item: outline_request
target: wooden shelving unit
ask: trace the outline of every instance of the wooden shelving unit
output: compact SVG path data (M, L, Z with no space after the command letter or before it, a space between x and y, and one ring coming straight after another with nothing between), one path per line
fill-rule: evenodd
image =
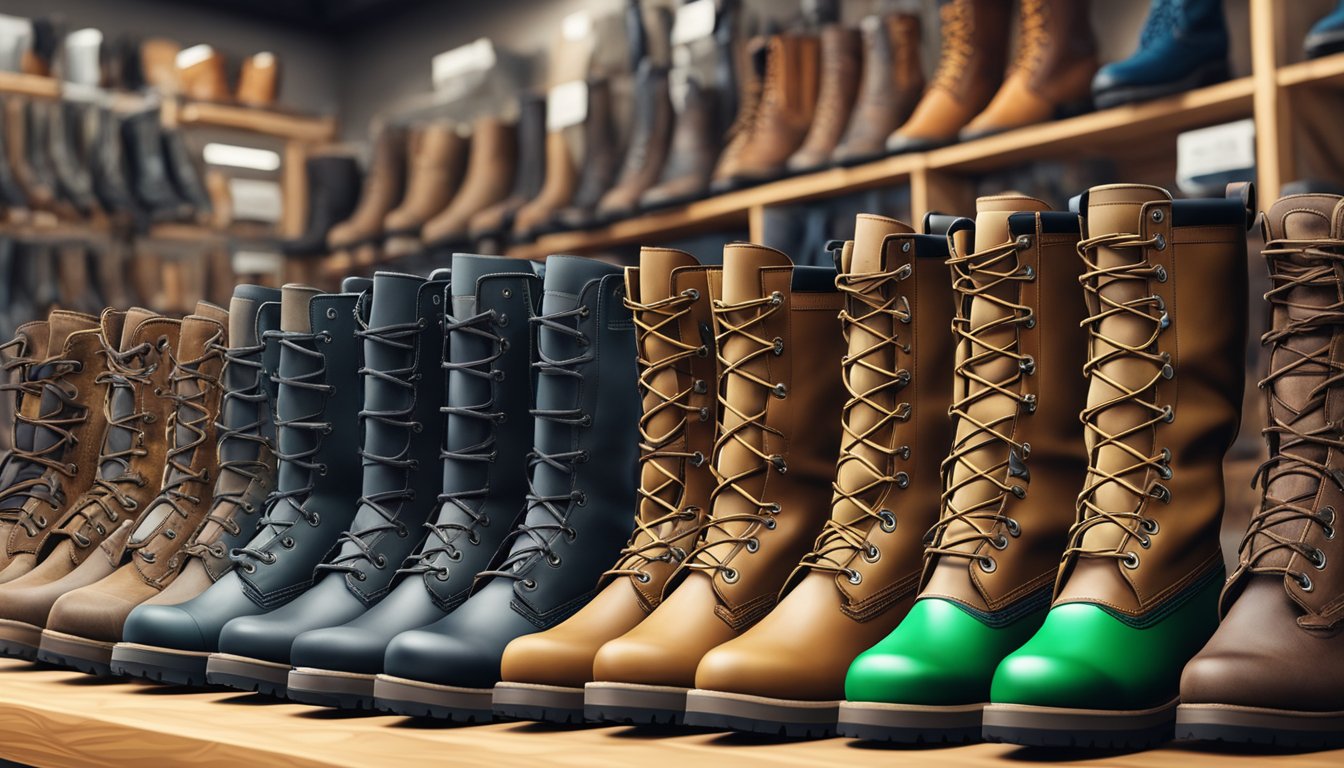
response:
M42 99L54 99L59 98L61 91L60 82L55 78L19 73L0 71L0 93L18 95Z

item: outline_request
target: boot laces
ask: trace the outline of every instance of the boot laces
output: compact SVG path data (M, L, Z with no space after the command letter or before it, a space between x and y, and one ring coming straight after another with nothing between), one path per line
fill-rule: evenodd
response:
M933 86L948 90L955 90L964 75L974 53L972 38L975 23L972 15L971 4L965 0L953 0L942 5L940 10L942 43L939 65L934 77Z
M1020 16L1019 47L1013 68L1029 72L1036 72L1043 66L1045 55L1052 41L1048 27L1050 5L1044 0L1021 0Z

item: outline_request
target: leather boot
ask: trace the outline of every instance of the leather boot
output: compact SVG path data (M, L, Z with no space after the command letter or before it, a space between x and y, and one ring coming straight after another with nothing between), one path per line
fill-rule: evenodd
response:
M21 136L11 136L15 131L13 108L9 105L12 101L0 101L0 204L10 208L28 208L28 202L26 193L13 167L14 157L11 153L11 143L16 140L21 141ZM3 338L11 338L7 333Z
M171 665L158 665L156 649L140 642L154 637L160 622L174 620L178 614L154 606L175 606L197 596L234 567L228 554L256 534L258 513L276 485L275 402L278 388L272 377L277 373L280 351L280 290L241 284L235 291L229 310L229 336L231 345L225 356L218 451L219 469L210 510L201 529L182 552L186 560L180 576L159 593L130 612L123 627L122 640L114 647L110 665L112 673L170 682L187 682L175 676Z
M362 614L388 594L400 563L412 554L422 540L442 484L436 473L419 469L437 463L443 438L435 428L443 401L443 298L448 287L447 274L435 280L379 271L366 297L367 317L358 334L363 344L363 409L358 413L362 428L363 494L353 503L354 517L334 543L332 554L316 567L313 586L293 601L259 616L244 616L231 620L220 632L219 651L208 659L207 678L209 683L284 696L291 667L290 651L296 637L311 630L340 626Z
M177 42L164 38L147 38L140 43L140 66L146 85L164 95L172 95L180 92L181 87L176 58L181 49Z
M789 171L806 172L829 166L832 155L846 130L859 90L861 75L860 36L858 30L832 23L821 31L819 44L820 72L815 118L799 149L789 157L787 164Z
M180 51L176 56L177 72L177 82L181 89L182 95L189 99L213 102L225 102L230 100L231 92L228 82L226 61L223 53L209 45L200 44Z
M45 131L38 130L41 126L40 120L35 121L32 103L18 97L12 97L6 101L6 124L10 166L16 179L21 186L29 207L36 210L51 210L57 202L57 192L54 178L45 172Z
M445 364L447 371L442 486L434 519L426 526L428 537L416 554L402 565L401 578L382 601L345 625L304 632L293 642L287 695L293 701L352 709L374 709L375 676L382 671L387 646L399 633L440 621L467 598L477 572L487 569L525 502L527 454L533 442L530 420L533 349L530 318L540 309L541 281L531 270L508 258L457 254L453 259Z
M1263 496L1239 549L1237 565L1220 599L1222 622L1207 645L1186 665L1181 679L1176 738L1274 744L1290 749L1316 749L1339 744L1344 730L1344 639L1338 632L1344 587L1336 562L1344 556L1336 537L1336 507L1344 508L1344 492L1334 478L1340 473L1339 428L1331 414L1340 400L1334 355L1344 337L1338 312L1342 278L1337 257L1343 244L1344 199L1333 195L1295 195L1278 200L1267 212L1263 224L1272 289L1265 295L1272 309L1272 326L1261 342L1269 348L1270 371L1262 386L1271 424L1267 430L1270 458L1260 469Z
M311 156L306 162L306 175L308 191L308 222L304 233L299 237L281 242L281 251L288 256L316 256L328 253L327 235L334 226L352 215L359 200L361 173L357 162L353 157L342 155Z
M348 251L377 241L382 237L384 217L401 201L404 192L407 160L407 135L406 130L396 126L387 126L382 129L374 143L372 159L365 177L358 205L349 218L331 228L327 237L328 248L334 252Z
M123 518L131 519L158 494L168 443L163 427L172 412L171 401L155 393L169 388L171 368L167 355L178 339L179 321L163 318L147 310L137 308L124 313L107 309L100 320L107 370L96 383L106 388L105 400L94 407L105 408L107 422L91 488L68 505L49 528L16 543L8 566L0 574L0 584L4 584L5 606L22 602L17 591L56 581L70 572ZM26 613L6 610L5 619L24 620ZM39 628L47 615L42 613L31 625ZM45 612L54 596L42 602Z
M708 651L742 634L771 610L791 572L809 550L826 522L839 442L842 403L841 362L845 350L836 317L843 305L833 268L795 267L783 253L750 243L725 246L722 279L711 282L720 364L720 426L714 452L719 483L713 492L704 537L673 577L674 590L638 627L600 647L594 661L594 681L585 685L585 714L589 719L639 723L683 721L687 691L695 687L697 668Z
M91 315L100 312L105 305L101 298L97 296L93 278L89 263L89 254L84 245L79 243L56 246L55 255L57 263L57 279L60 307Z
M420 232L425 223L444 210L457 193L465 172L470 141L459 134L455 123L441 122L423 127L413 132L409 146L405 193L400 204L384 216L381 230L387 239L386 250L388 256L405 256L420 250Z
M163 153L171 181L177 197L185 201L192 209L191 214L198 220L205 220L212 211L212 200L204 182L204 169L200 157L190 150L181 129L162 131Z
M123 123L127 153L131 158L133 170L135 194L143 205L151 211L157 219L179 219L187 212L187 204L179 196L170 174L164 151L163 133L158 110L151 110L127 117Z
M125 541L102 548L108 558L89 558L67 577L66 590L52 605L43 630L37 660L101 676L109 675L112 647L120 638L122 625L131 608L159 593L179 575L184 560L183 547L195 536L210 506L209 485L218 474L217 429L222 391L220 376L227 339L227 311L203 302L182 321L178 346L170 355L173 411L167 427L171 443L166 455L162 486L158 495L125 530ZM77 579L103 573L108 565L116 570L85 586L71 589Z
M1085 387L1079 375L1085 362L1084 303L1076 288L1082 269L1075 252L1080 232L1078 215L1053 212L1040 200L1013 195L978 199L976 221L962 220L952 227L952 277L958 311L952 325L957 346L951 414L954 438L943 466L946 479L940 518L928 531L918 598L897 629L855 660L846 678L846 700L841 706L840 733L862 739L925 743L977 739L991 679L998 662L1040 628L1075 510L1059 500L1072 498L1085 479L1086 460L1078 414L1084 406Z
M499 239L512 228L513 220L518 210L539 194L545 179L547 143L545 98L535 94L525 94L521 100L517 136L518 147L515 174L508 196L503 200L482 210L470 217L469 232L471 240Z
M236 99L239 103L249 106L263 108L271 107L275 103L279 88L280 70L278 58L273 52L258 52L244 59L242 65L236 92Z
M516 212L512 227L513 238L520 240L531 240L551 220L557 210L567 205L573 199L578 182L579 173L564 131L549 131L546 136L545 167L544 182L538 194Z
M635 75L636 92L635 125L619 177L614 186L603 195L597 207L597 218L601 221L610 221L631 216L637 209L641 196L658 181L668 155L672 131L672 106L669 93L668 73L666 67L656 67L651 60L644 60Z
M88 153L91 137L86 136L88 106L74 103L51 102L40 105L46 112L49 125L47 153L62 197L67 200L81 217L88 218L98 213L97 201L93 193L93 184ZM98 312L103 307L95 307L92 311Z
M1079 242L1088 312L1087 407L1081 412L1090 464L1057 578L1053 604L1040 630L999 665L991 685L991 705L984 710L984 737L1013 743L1140 747L1172 739L1181 670L1216 629L1218 596L1224 570L1218 537L1223 509L1223 459L1236 434L1241 409L1247 317L1244 303L1226 298L1246 296L1246 230L1250 217L1250 189L1231 188L1229 199L1175 201L1165 190L1141 184L1094 187L1081 198L1085 238Z
M496 117L488 116L477 120L473 129L469 159L464 177L450 204L426 223L421 234L425 250L440 251L467 243L469 223L477 213L504 200L509 195L518 159L518 150L516 126L504 123Z
M1087 5L1065 0L1021 0L1016 59L1002 86L986 108L961 130L961 140L968 140L1085 111L1089 107L1091 81L1098 65Z
M488 568L479 573L469 598L440 621L396 636L387 647L383 673L375 679L376 706L395 713L472 722L490 720L492 687L500 680L501 657L511 639L556 625L594 598L602 571L616 559L628 535L630 510L635 500L639 407L636 383L634 327L629 310L622 307L622 274L618 268L589 258L557 256L547 260L541 315L533 321L539 336L533 450L526 509Z
M143 225L146 215L134 191L133 173L123 139L125 132L123 117L112 110L105 110L100 113L100 122L92 154L93 187L100 206L112 216L128 220L135 226Z
M942 48L939 64L932 83L907 121L886 139L886 150L893 153L925 150L956 141L961 129L986 107L1001 84L1007 59L1011 4L995 0L940 0Z
M626 270L627 301L636 322L643 409L640 425L641 471L634 531L620 557L602 577L601 592L574 616L550 630L516 639L507 646L501 665L502 681L494 688L493 705L497 715L561 722L583 722L583 685L592 680L593 659L601 645L631 630L660 603L669 577L697 542L714 484L711 461L718 409L712 385L718 381L708 281L717 268L701 266L693 256L670 248L643 248L639 267Z
M588 87L588 111L584 122L583 157L577 186L570 204L555 213L554 220L537 229L536 233L566 229L584 228L592 224L596 208L601 198L612 186L620 169L621 151L615 125L610 81L604 79L590 80Z
M1104 108L1153 99L1220 82L1230 77L1228 29L1222 0L1152 0L1136 51L1127 59L1108 63L1099 70L1092 82L1092 94L1097 107Z
M753 37L745 44L743 58L747 64L742 69L738 82L738 109L726 133L722 150L714 164L709 187L717 192L727 184L727 180L738 175L747 146L751 140L760 111L772 37L762 35Z
M782 599L769 615L741 636L707 652L696 670L696 689L687 694L687 724L810 737L834 735L846 671L855 657L891 631L910 608L917 588L923 534L938 520L943 450L952 435L947 413L952 391L953 339L947 330L952 321L953 302L945 265L948 253L945 231L917 236L902 222L863 214L857 221L854 240L840 250L838 286L847 296L841 318L849 348L841 367L848 398L842 413L842 443L835 475L830 521L785 586Z
M717 126L719 120L713 95L704 88L696 78L690 76L684 83L684 94L679 108L675 108L675 126L672 133L668 155L657 183L639 197L640 208L655 208L673 205L697 199L707 194L717 155Z

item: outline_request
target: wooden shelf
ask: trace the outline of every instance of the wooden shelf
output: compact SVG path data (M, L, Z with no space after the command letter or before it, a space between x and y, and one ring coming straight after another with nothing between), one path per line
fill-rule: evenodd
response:
M208 102L166 100L164 106L166 123L178 125L214 127L241 130L282 139L312 143L325 143L334 139L337 126L336 118L329 116L306 116L242 106Z
M1344 54L1337 54L1310 60L1281 67L1276 74L1277 83L1280 88L1288 88L1320 86L1331 86L1336 87L1344 85Z
M55 99L59 98L61 91L60 81L55 78L19 73L0 71L0 93L20 95L44 99Z

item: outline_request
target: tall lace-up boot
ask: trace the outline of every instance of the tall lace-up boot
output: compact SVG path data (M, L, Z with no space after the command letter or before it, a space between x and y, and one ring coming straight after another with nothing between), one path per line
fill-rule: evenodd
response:
M119 639L126 616L135 606L157 594L177 577L185 558L182 551L203 522L211 502L210 491L218 470L217 445L222 390L220 378L227 338L227 311L203 301L182 321L178 346L168 355L172 363L170 398L174 407L166 428L170 437L159 494L134 520L123 523L120 536L112 536L65 579L68 587L81 580L88 584L63 593L51 606L37 655L38 660L98 675L109 675L112 647Z
M551 257L546 266L542 312L536 319L540 380L536 386L534 446L526 509L489 567L479 573L471 595L441 621L397 635L387 648L383 672L375 681L376 704L382 709L403 715L436 717L468 722L492 719L491 698L505 648L514 638L550 628L572 615L595 596L602 571L617 557L627 537L636 488L639 400L636 390L635 336L630 311L623 306L622 273L617 267L584 257Z
M594 681L585 685L585 714L589 719L625 722L682 722L687 692L696 686L696 668L709 650L736 637L769 613L788 577L813 544L828 518L830 490L840 443L841 361L845 351L837 316L843 304L833 268L795 267L782 252L749 243L725 246L723 274L710 282L722 375L719 386L720 427L714 453L719 482L711 495L709 519L701 542L680 566L668 588L675 590L636 628L602 646L594 659Z
M1172 738L1181 669L1214 632L1224 566L1218 537L1223 508L1223 458L1237 432L1244 372L1246 307L1228 298L1245 296L1249 188L1231 189L1229 199L1172 201L1166 190L1139 184L1095 187L1083 196L1084 238L1078 243L1085 269L1082 278L1088 309L1087 405L1082 412L1089 464L1056 583L1053 603L1040 630L999 665L991 686L991 705L985 708L983 734L986 739L1036 745L1140 747Z
M921 22L918 16L911 14L893 14L885 16L868 16L861 23L863 53L861 81L858 96L843 137L832 156L835 162L844 165L851 165L875 159L886 153L885 143L888 136L909 117L924 92L925 78L920 57L921 39Z
M230 346L225 355L218 453L219 467L211 507L203 526L183 552L187 559L180 576L163 591L130 612L123 627L122 640L114 647L111 663L113 673L161 680L163 671L156 662L157 652L152 646L139 645L141 638L153 637L158 627L154 605L178 605L200 594L234 567L227 554L255 534L258 516L276 482L275 425L276 374L279 356L280 290L242 284L236 288L230 306L229 329Z
M1341 392L1339 351L1344 340L1344 198L1331 195L1295 195L1281 199L1269 209L1263 222L1272 287L1266 295L1273 312L1272 328L1261 340L1269 349L1270 371L1262 386L1271 419L1266 431L1271 457L1261 468L1262 498L1239 549L1238 564L1221 597L1222 622L1207 645L1186 665L1181 681L1176 737L1279 745L1293 749L1338 746L1344 733L1344 637L1339 630L1344 614L1344 587L1339 564L1344 552L1337 538L1337 508L1344 509L1344 490L1340 483L1342 437L1337 412Z
M351 708L373 709L375 676L382 671L386 647L398 633L440 621L467 598L476 574L487 568L525 502L528 453L533 445L531 428L533 341L530 319L536 315L541 298L541 279L517 259L459 254L454 256L443 362L447 387L443 421L442 482L433 519L425 525L425 544L399 570L399 579L383 600L347 624L304 632L293 642L287 696L304 703Z
M951 416L955 436L942 467L941 513L927 530L918 599L897 629L855 660L846 679L846 701L841 707L839 732L856 738L913 742L977 740L995 666L1041 625L1074 512L1068 502L1083 482L1086 463L1078 414L1084 404L1085 337L1080 325L1087 313L1076 286L1082 270L1075 251L1080 235L1078 215L1050 212L1043 202L1018 195L980 198L974 223L963 219L952 227L950 264L957 311L952 326L957 345Z
M818 169L830 164L831 156L846 130L858 94L861 76L860 35L858 30L838 24L831 24L823 28L819 37L820 74L815 117L800 147L788 158L787 165L791 172L804 172Z
M830 520L787 584L779 606L743 635L709 651L699 665L686 707L687 724L818 738L834 734L847 669L856 656L886 635L909 610L917 587L923 533L938 520L941 462L952 437L947 415L952 387L952 295L945 264L948 252L945 232L916 235L902 222L864 214L857 219L854 240L840 251L838 285L847 298L840 316L849 348L841 364L847 398L842 415L841 450L834 477Z
M71 503L67 511L42 537L33 537L27 551L19 553L4 574L14 574L0 589L0 651L29 659L35 659L42 631L53 602L68 590L91 582L70 582L70 576L119 525L134 518L158 493L169 442L163 428L173 410L172 400L157 393L169 390L169 351L176 346L180 323L136 308L127 313L106 310L100 320L103 341L116 337L118 344L108 348L104 357L109 368L100 378L107 389L104 414L108 422L92 488Z
M641 468L634 531L619 558L602 577L599 596L572 617L551 630L518 638L507 646L501 666L502 680L494 689L493 703L496 714L561 722L583 722L583 685L592 680L593 660L600 646L632 629L660 604L670 576L696 543L715 483L711 461L718 410L714 389L718 380L709 281L720 270L703 266L690 254L666 248L643 248L639 267L626 270L627 301L636 322L643 409L640 425Z

